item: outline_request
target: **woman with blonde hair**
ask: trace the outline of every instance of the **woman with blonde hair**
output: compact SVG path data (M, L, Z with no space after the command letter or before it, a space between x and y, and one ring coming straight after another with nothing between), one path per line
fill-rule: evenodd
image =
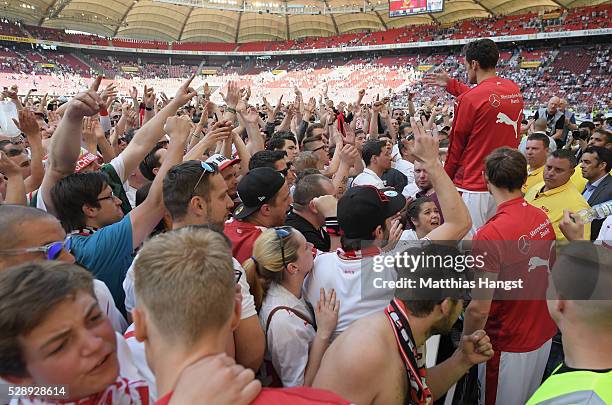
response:
M245 268L253 282L256 302L259 306L259 317L267 342L265 374L272 377L273 385L294 386L310 386L318 369L324 353L328 346L337 322L340 302L336 300L336 294L333 289L327 294L321 288L319 301L314 309L303 297L302 290L304 279L313 267L313 245L307 241L299 231L290 227L279 227L265 230L255 242L252 257L245 262Z

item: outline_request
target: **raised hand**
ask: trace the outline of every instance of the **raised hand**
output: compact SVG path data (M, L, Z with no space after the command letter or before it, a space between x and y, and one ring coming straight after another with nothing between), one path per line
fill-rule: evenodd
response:
M315 311L315 315L317 326L317 334L320 334L323 339L330 339L335 329L337 324L340 305L340 301L336 299L336 293L333 288L328 295L322 287L320 290L320 298Z
M27 138L30 139L30 137L40 136L40 131L38 123L35 116L33 112L27 109L23 109L18 112L18 120L13 118L13 121L19 130L26 135Z
M167 119L164 126L164 131L171 137L182 137L187 138L191 130L191 121L187 115L179 117L180 116L172 116Z
M138 96L138 91L136 87L134 86L133 86L130 91L129 94L130 96L133 100L137 100Z
M118 93L115 83L110 83L106 88L99 93L103 104L102 108L107 110L109 106L113 100L114 100Z
M382 112L384 105L385 104L381 101L375 101L372 106L372 112L376 114L380 114Z
M145 85L144 90L143 98L143 102L144 102L146 107L151 108L155 105L155 101L156 97L153 88L150 88Z
M446 87L448 83L451 79L449 75L446 71L440 71L442 72L430 73L426 74L423 78L423 82L427 85L432 86Z
M272 111L272 116L273 118L276 117L282 106L282 102L283 96L282 93L276 105Z
M419 122L412 117L411 116L410 120L413 131L414 139L414 145L412 153L419 162L430 163L439 162L439 140L431 134L431 130L426 130L421 122Z
M240 99L240 91L238 86L236 82L230 81L227 86L227 90L225 95L221 94L222 97L227 106L227 107L235 109Z
M177 91L173 100L172 101L178 108L188 103L193 97L197 96L197 92L192 88L190 86L192 82L196 75L195 72L186 82L181 85Z
M103 101L97 93L103 76L98 76L87 91L78 94L69 102L65 112L65 116L70 119L79 120L86 116L92 116L98 113L103 105Z
M313 114L314 114L316 107L316 99L313 97L311 97L308 102L305 108L305 111L312 115Z
M0 151L0 173L7 177L18 176L22 176L21 169L12 159L8 158L4 151Z
M216 123L200 142L205 144L207 149L213 148L217 143L226 139L232 136L233 127L230 122L220 121Z
M365 89L360 89L358 93L358 97L360 101L365 95L366 91Z
M161 92L160 95L160 99L163 107L167 106L170 102L170 101L167 96L164 92Z
M345 144L354 145L355 141L355 133L351 126L347 123L345 122L343 126L344 130L343 141Z

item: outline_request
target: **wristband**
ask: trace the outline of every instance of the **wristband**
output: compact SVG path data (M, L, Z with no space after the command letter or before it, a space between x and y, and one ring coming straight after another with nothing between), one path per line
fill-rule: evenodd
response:
M153 108L151 107L145 107L145 110L148 111L153 111Z
M226 107L226 111L230 112L231 113L236 114L237 112L235 108L230 107Z
M100 109L99 113L101 117L102 116L108 116L109 114L107 110L108 109Z

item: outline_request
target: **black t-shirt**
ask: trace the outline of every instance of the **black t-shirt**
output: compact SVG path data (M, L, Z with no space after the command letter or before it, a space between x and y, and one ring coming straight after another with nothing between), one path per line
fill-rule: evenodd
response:
M408 182L407 177L400 171L396 169L392 168L384 172L381 179L385 181L385 186L394 188L400 195L402 193Z
M287 215L285 226L290 226L300 231L308 242L312 243L316 249L325 252L329 252L331 248L331 240L327 231L323 228L317 229L308 221L293 211Z

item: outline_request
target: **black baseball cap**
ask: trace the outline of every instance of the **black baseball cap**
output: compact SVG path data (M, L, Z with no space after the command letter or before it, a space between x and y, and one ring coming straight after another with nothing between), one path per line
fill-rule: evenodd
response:
M406 200L404 196L391 188L385 189L379 189L373 186L365 185L351 187L341 198L338 203L337 214L338 223L345 237L352 239L367 239L372 238L373 233L376 228L384 223L386 219L398 213L406 204Z
M242 203L234 212L233 216L237 219L242 219L246 218L261 208L261 206L269 202L279 191L285 183L285 179L283 175L272 168L266 167L262 167L251 170L242 178L237 187L237 191Z

